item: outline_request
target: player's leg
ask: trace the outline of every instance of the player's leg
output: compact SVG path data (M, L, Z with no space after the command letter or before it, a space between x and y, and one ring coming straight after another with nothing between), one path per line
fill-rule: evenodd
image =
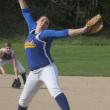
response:
M58 78L58 71L55 65L53 64L49 66L48 66L43 69L41 79L43 80L47 87L50 93L55 99L59 106L60 106L61 110L70 110L68 102L66 97L62 91L59 85Z
M27 107L23 107L19 105L18 108L18 110L27 110Z
M22 64L21 64L19 60L17 60L17 64L18 70L23 80L23 81L25 85L26 79L26 71Z
M37 76L40 74L36 74L31 72L30 73L28 77L25 85L22 93L20 97L19 102L18 110L27 110L28 105L37 91L38 91L43 82L39 81L39 77Z
M56 102L57 102L61 109L62 110L70 110L70 108L66 97L64 93L61 93L55 97Z
M23 80L24 85L26 82L26 72L24 73L22 73L21 76Z

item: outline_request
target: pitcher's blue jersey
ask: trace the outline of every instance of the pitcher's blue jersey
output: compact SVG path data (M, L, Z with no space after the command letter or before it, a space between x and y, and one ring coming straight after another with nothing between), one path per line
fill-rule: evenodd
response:
M67 29L59 31L53 30L44 30L37 34L34 33L35 29L37 25L35 21L33 19L30 11L27 7L27 9L23 9L22 12L23 15L27 23L29 32L27 38L25 42L25 50L28 63L30 70L34 70L45 66L48 65L53 62L53 59L52 59L50 54L51 44L53 40L54 39L67 37L68 35L68 31Z

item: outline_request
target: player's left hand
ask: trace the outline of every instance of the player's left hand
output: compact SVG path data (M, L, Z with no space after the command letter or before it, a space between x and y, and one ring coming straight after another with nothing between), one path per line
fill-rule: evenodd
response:
M91 34L96 33L102 30L103 26L102 16L99 14L97 14L97 15L93 17L89 20L88 21L85 26L87 27L87 32L89 33L93 33Z

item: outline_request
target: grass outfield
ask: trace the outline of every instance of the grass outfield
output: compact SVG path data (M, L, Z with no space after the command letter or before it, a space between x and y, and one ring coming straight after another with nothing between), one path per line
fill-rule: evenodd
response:
M55 59L58 66L61 74L64 75L70 75L87 76L110 76L110 46L77 46L68 45L64 46L54 46L53 50L53 54L54 58Z
M95 42L93 42L93 40L94 38L87 39L83 39L83 43L81 39L79 40L77 39L74 41L65 40L61 41L59 40L54 42L52 49L52 54L56 64L57 64L60 71L60 75L67 75L84 76L110 76L110 46L109 44L110 40L103 40L103 39L99 41L100 40L95 40ZM24 65L28 72L28 67L26 62L25 55L23 47L23 43L22 41L18 41L17 43L16 39L14 43L13 41L13 46L15 51L17 55L17 56ZM13 72L12 66L10 65L6 65L5 67L7 71L7 73L12 74ZM2 47L4 41L3 40L0 44L0 47ZM107 45L102 45L106 42ZM86 42L86 45L82 44L85 42ZM77 45L77 42L81 42L79 43ZM78 45L79 44L81 45Z

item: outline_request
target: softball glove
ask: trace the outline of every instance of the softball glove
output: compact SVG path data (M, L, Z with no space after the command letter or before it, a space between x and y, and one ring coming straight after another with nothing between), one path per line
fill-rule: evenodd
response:
M86 24L88 34L89 33L96 33L102 30L103 26L103 23L102 18L100 14L97 14L97 15L93 17L89 20L88 21Z
M21 86L21 82L19 78L16 79L15 78L12 84L13 89L14 88L18 88L18 90Z

